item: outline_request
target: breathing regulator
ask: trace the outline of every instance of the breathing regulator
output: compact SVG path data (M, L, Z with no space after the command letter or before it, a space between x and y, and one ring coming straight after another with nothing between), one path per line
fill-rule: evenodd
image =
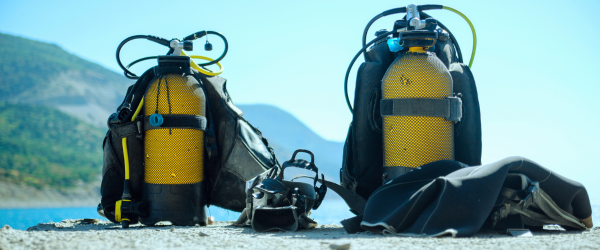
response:
M120 43L117 49L116 54L117 61L119 65L123 70L126 77L130 79L136 79L140 78L129 70L130 67L140 62L153 59L159 59L161 56L150 56L138 59L125 66L122 63L120 57L120 51L125 44L133 40L140 39L146 39L167 47L169 48L167 55L170 56L187 56L184 51L193 51L193 41L206 36L206 42L204 46L204 51L212 51L213 47L208 39L208 35L215 35L223 40L225 47L222 54L216 59L212 59L204 56L196 55L190 55L189 57L193 59L200 59L208 61L204 63L196 63L192 60L190 66L204 74L211 76L215 76L221 74L223 71L223 67L219 62L224 58L228 51L228 43L226 38L221 33L213 31L199 31L188 36L180 40L176 38L170 39L172 40L150 35L137 35L127 38ZM214 64L218 65L220 69L216 72L208 69L206 67Z
M476 33L473 25L469 19L461 12L453 8L446 6L433 4L419 5L412 4L405 7L396 8L385 11L374 17L370 20L363 31L362 40L362 48L353 58L346 72L344 85L345 98L351 113L353 109L348 94L348 80L352 67L360 55L366 52L368 48L377 42L387 38L387 42L391 52L398 52L405 50L412 46L419 46L429 48L435 45L435 41L440 34L448 35L452 42L456 50L458 58L458 62L463 63L462 52L456 38L448 28L440 21L432 17L423 11L430 10L444 9L455 13L462 17L469 25L471 29L473 37L473 47L471 57L468 65L471 69L475 55L477 42ZM380 30L375 33L376 38L367 43L366 42L368 32L371 26L380 18L396 14L402 14L405 13L404 18L395 22L392 31Z

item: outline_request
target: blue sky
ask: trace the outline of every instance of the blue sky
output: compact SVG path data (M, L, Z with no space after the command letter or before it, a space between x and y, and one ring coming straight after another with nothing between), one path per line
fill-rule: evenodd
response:
M57 44L72 53L120 73L114 54L117 45L126 37L139 34L149 34L168 38L183 37L200 30L214 30L223 33L229 40L230 52L223 62L230 93L237 104L272 104L291 113L327 140L344 141L351 117L343 97L343 78L349 62L360 47L363 28L371 18L382 11L412 3L395 1L178 1L25 1L0 1L0 32ZM599 1L437 1L461 11L469 17L477 29L478 43L476 56L472 70L477 82L482 113L484 153L483 162L488 163L513 155L525 156L561 174L582 182L589 188L592 196L600 197L600 186L596 183L600 173L598 160L600 136L599 99L600 50L596 47L600 37L596 27L600 20ZM456 35L466 59L470 57L472 39L468 24L456 14L443 10L427 12L442 21ZM146 41L135 41L124 48L123 59L128 62L140 57L166 53L165 48ZM196 42L196 54L216 57L222 45L215 36L211 41L216 49L210 53L201 50L204 41ZM369 39L375 30L383 28L391 29L393 23L400 15L381 19L371 28ZM151 65L147 64L133 69L139 73ZM353 71L351 78L351 90L356 75Z

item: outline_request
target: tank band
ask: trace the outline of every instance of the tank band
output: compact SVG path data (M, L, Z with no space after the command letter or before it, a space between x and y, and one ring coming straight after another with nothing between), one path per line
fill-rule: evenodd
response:
M414 98L386 99L382 99L380 103L380 112L381 116L421 116L442 117L446 118L446 120L458 122L462 117L462 100L458 97L449 97L444 99Z
M154 129L177 128L192 129L204 131L206 130L207 122L206 118L204 116L184 115L174 115L162 114L163 119L163 123L158 126L152 126L150 123L150 116L144 116L144 131Z

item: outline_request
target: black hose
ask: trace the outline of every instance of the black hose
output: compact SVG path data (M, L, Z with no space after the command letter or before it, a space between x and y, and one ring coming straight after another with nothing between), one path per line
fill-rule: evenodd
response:
M146 57L136 60L125 67L122 63L120 59L120 52L123 46L127 43L133 40L138 39L146 39L152 41L170 48L169 53L172 53L172 49L170 47L170 40L169 40L155 36L147 35L136 35L125 39L121 42L117 48L116 53L116 57L118 65L122 68L126 77L130 79L138 79L140 78L128 69L135 64L146 60L158 58L156 56ZM206 63L196 64L199 66L207 66L215 64L224 58L228 51L228 43L226 38L221 34L217 32L211 31L200 31L195 33L184 38L183 40L195 40L209 34L218 35L224 42L225 46L224 51L221 56L214 60Z
M138 39L146 39L157 42L155 40L157 37L146 35L136 35L128 38L127 38L121 42L117 48L116 53L116 57L118 65L124 70L124 74L127 78L132 79L138 79L139 77L130 71L129 71L128 67L124 67L120 59L120 51L125 44L133 40ZM167 45L166 45L168 48L168 41L167 39ZM159 42L159 43L164 45L164 44ZM128 65L131 66L132 64Z
M371 41L361 48L361 50L355 55L350 64L348 68L345 76L344 87L346 101L349 108L352 113L353 109L349 100L348 92L347 88L348 82L348 78L352 67L355 62L360 55L362 53L366 51L366 49L374 43L398 31L389 31L377 37Z
M383 12L376 16L372 18L366 26L363 32L362 40L362 44L363 48L365 46L367 34L370 27L374 22L383 17L386 16L394 14L405 13L406 11L406 7L401 7L399 8L391 9ZM365 60L367 59L365 54Z
M437 23L440 27L448 32L451 40L454 45L456 52L458 56L458 61L459 63L463 63L463 59L462 52L460 48L459 44L452 32L444 25L439 21Z
M136 64L143 61L152 59L156 59L159 57L157 56L148 56L150 57L146 57L138 59L132 62L128 65L125 67L128 69L135 64Z

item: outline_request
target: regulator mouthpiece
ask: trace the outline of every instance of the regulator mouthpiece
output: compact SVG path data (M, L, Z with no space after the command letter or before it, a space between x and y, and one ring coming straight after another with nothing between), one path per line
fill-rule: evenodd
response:
M212 51L213 48L211 43L207 40L205 45L204 47L205 51Z

